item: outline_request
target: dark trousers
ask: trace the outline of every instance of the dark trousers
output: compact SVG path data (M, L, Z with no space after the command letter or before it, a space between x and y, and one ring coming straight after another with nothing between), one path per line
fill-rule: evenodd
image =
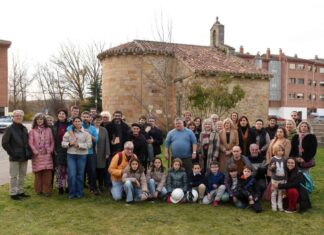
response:
M111 182L110 173L108 171L108 170L111 160L113 156L111 156L107 159L106 160L105 174L104 177L104 184L107 190L112 184Z
M97 168L96 170L96 174L98 182L99 189L102 190L104 189L104 184L105 172L105 168Z
M95 191L97 189L96 184L96 172L97 158L95 154L88 154L87 156L87 160L86 169L89 185L90 185L90 189L91 191Z

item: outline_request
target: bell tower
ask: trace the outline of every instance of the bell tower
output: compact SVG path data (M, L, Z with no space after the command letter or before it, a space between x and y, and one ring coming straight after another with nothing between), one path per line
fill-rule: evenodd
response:
M216 22L215 22L210 30L210 46L213 47L222 47L224 44L224 25L223 25L219 22L219 18L217 16L216 18Z

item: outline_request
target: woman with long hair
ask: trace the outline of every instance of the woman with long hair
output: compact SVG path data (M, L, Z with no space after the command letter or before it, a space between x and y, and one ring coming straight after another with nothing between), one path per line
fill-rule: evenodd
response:
M254 130L250 127L249 121L247 117L245 116L241 116L238 121L238 131L239 141L239 145L242 151L242 154L249 157L250 153L249 147L252 143L256 143L256 138Z
M51 129L48 126L47 120L45 115L41 113L37 113L33 119L32 128L29 134L29 145L33 153L32 158L32 169L35 175L34 187L37 194L42 194L45 196L49 196L52 190L52 175L53 165L52 154L54 150L54 141Z

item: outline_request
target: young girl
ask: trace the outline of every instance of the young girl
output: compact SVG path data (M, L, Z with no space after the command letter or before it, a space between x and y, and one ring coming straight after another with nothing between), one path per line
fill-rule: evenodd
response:
M132 158L129 163L129 165L125 170L122 177L122 181L124 184L124 190L126 194L126 203L131 203L134 201L143 201L147 199L148 195L147 183L146 180L143 167L140 164L139 160L135 158Z
M188 188L187 177L185 170L182 167L182 162L180 158L175 158L172 163L172 168L168 171L166 187L167 192L168 196L168 203L172 202L171 201L171 195L172 191L176 189L181 189L185 195L185 192L186 194ZM183 200L183 199L184 198L180 199Z
M234 196L239 200L243 202L244 203L248 203L256 213L260 213L262 210L261 206L259 202L260 201L256 201L255 192L255 181L253 176L252 175L252 168L248 166L244 166L243 170L243 174L239 177L238 183L238 187L237 191Z
M156 199L157 198L159 194L163 197L167 194L167 191L165 187L166 177L166 173L164 165L163 167L162 161L160 157L156 157L153 161L153 163L151 167L146 176L150 195L152 199Z
M285 183L285 161L284 157L285 151L284 146L280 145L278 145L274 150L275 156L273 156L270 162L269 166L271 173L271 183L274 184ZM284 211L283 208L282 198L283 194L283 190L281 189L272 189L271 198L272 211L277 211L277 207L279 211Z

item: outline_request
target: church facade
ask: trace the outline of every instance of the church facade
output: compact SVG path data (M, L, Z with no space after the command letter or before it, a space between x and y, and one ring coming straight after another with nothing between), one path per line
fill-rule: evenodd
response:
M224 44L224 26L217 20L210 30L211 38L211 46L190 45L152 41L136 40L118 46L105 51L98 55L103 67L102 99L103 103L103 109L112 113L117 110L122 110L128 123L135 122L141 114L152 114L156 116L161 126L172 125L174 117L179 116L183 110L190 110L187 100L188 87L192 82L197 81L207 84L225 74L231 78L231 85L239 84L245 90L245 98L239 102L235 110L242 115L247 115L253 121L258 118L267 119L268 109L269 81L271 74L235 56L234 48Z

